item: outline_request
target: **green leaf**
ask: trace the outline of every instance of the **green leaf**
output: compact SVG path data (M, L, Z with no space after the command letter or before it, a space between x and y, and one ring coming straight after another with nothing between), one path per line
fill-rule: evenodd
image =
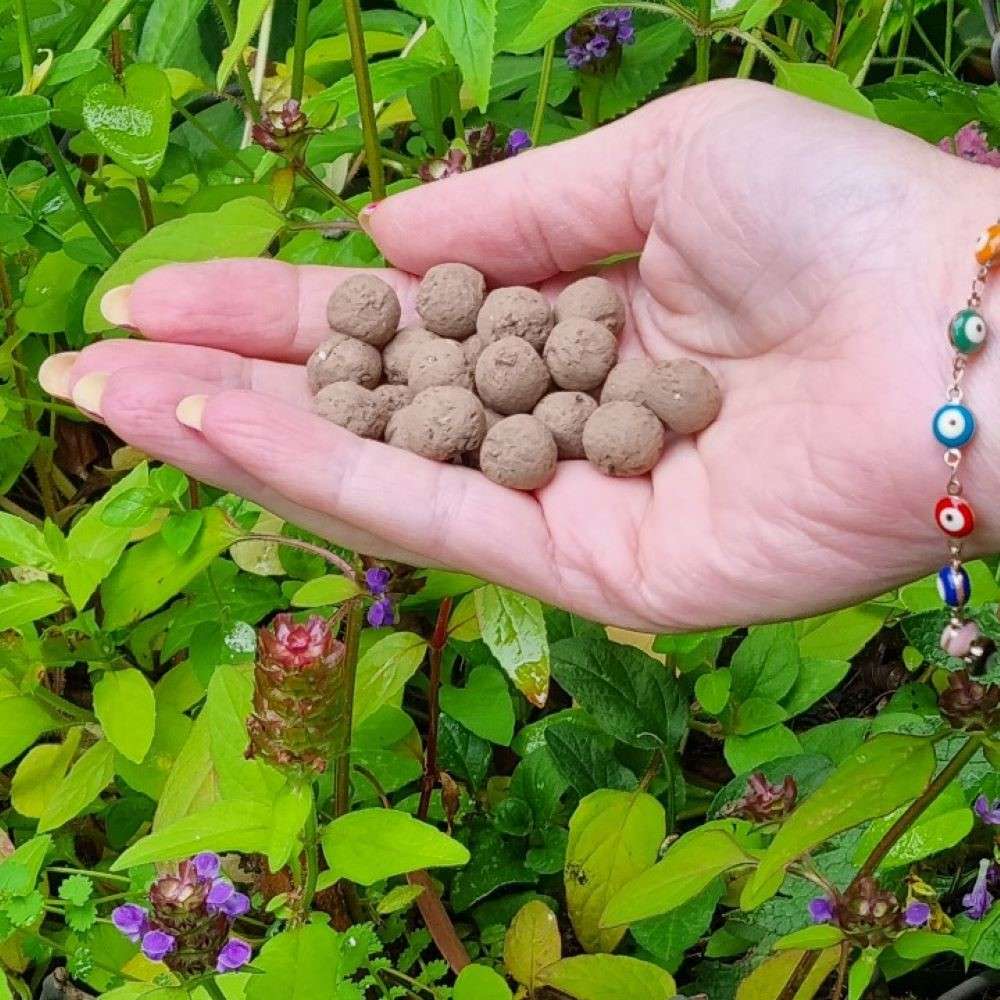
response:
M803 660L795 684L782 700L782 705L790 716L795 716L809 708L827 694L836 688L852 666L848 660Z
M192 727L192 722L187 716L167 703L157 702L155 729L150 747L142 762L137 764L118 752L115 757L115 770L119 777L132 788L156 802L162 797L174 765L186 746Z
M535 6L533 16L517 34L515 38L504 46L505 50L518 54L526 54L540 49L552 38L559 34L586 14L594 9L595 5L591 0L544 0Z
M785 725L779 724L744 736L734 734L726 738L724 746L724 757L735 774L743 774L753 770L770 761L784 757L796 756L803 751L795 734Z
M39 580L22 583L14 582L0 586L0 631L18 628L59 611L69 603L66 595L59 587L49 581Z
M134 667L120 670L106 671L94 686L93 692L94 710L106 736L113 746L131 761L141 764L152 742L156 724L156 704L152 689L144 675Z
M333 821L324 830L322 840L324 855L334 877L343 877L363 885L371 885L380 880L424 868L465 865L470 857L468 850L461 844L433 827L399 811L380 808L356 810Z
M930 142L936 142L945 137L950 137L963 126L979 117L979 108L976 98L976 89L970 85L936 73L925 72L915 75L907 75L865 88L865 93L871 100L880 121L906 130Z
M186 35L195 24L208 0L153 0L143 22L142 33L138 48L137 57L139 62L156 64L165 69L173 65L175 54L180 48Z
M36 741L41 734L56 727L56 720L41 704L31 697L19 695L0 699L0 766L4 766L19 755Z
M733 655L730 668L732 675L732 697L741 702L753 697L778 701L786 695L797 679L800 667L800 655L794 629L790 623L752 627L747 637L739 646Z
M719 715L725 708L729 701L732 683L732 672L727 667L699 676L695 683L695 695L702 708L711 715Z
M101 8L73 47L73 51L79 51L96 47L115 26L125 17L132 5L131 0L109 0Z
M160 531L165 543L176 555L184 555L194 543L204 524L204 511L200 509L195 509L171 514L162 525Z
M790 950L771 955L741 982L736 994L736 1000L779 1000L794 971L805 952ZM835 947L819 953L818 959L808 976L790 1000L813 1000L823 983L835 967L839 959L840 947Z
M548 695L550 664L548 639L541 603L534 599L499 586L489 585L475 590L475 603L483 640L517 688L535 707L544 707Z
M440 691L440 708L476 735L493 743L508 746L513 736L515 717L507 683L497 670L488 665L481 665L472 670L463 689L445 684Z
M560 773L575 789L581 797L601 789L633 790L638 783L635 774L615 758L613 741L602 733L595 733L589 728L567 719L547 726L544 731L544 739L552 759Z
M485 113L489 99L497 16L497 0L462 0L461 4L448 0L427 0L428 12L441 32L461 71L464 83L469 87L480 111Z
M874 0L874 2L859 4L854 15L845 26L841 42L837 49L835 68L844 74L854 86L860 86L864 81L881 34L893 5L892 0Z
M865 994L874 977L877 970L877 964L880 950L872 948L866 948L851 966L848 976L848 1000L860 1000Z
M377 912L382 915L387 915L409 909L412 904L424 893L424 886L420 885L403 884L396 886L383 896L377 905Z
M0 558L9 562L15 566L28 566L48 570L54 568L53 556L41 531L33 525L20 518L5 512L0 512Z
M889 613L890 607L873 602L797 622L795 628L798 638L800 654L807 659L832 660L850 660L880 631Z
M12 805L23 816L37 819L42 815L57 793L63 778L77 752L83 731L82 727L73 727L65 736L62 742L36 745L22 758L12 779L10 796ZM0 706L0 720L4 714Z
M136 487L120 493L105 508L102 514L102 523L114 527L140 527L149 523L159 507L158 497L154 491L147 487Z
M839 833L872 819L882 816L916 797L923 791L934 772L935 760L932 744L925 738L882 733L851 754L813 795L799 805L780 828L745 890L741 902L745 909L754 909L772 893L775 878L790 862Z
M506 971L532 995L540 984L539 975L545 968L562 958L562 941L557 918L550 908L541 900L531 900L520 909L509 926L504 939L503 958Z
M166 829L184 817L202 810L215 803L219 797L219 780L211 755L211 732L209 714L203 711L194 722L183 746L178 754L161 792L152 828L157 831Z
M311 785L300 783L293 783L285 786L275 799L271 841L267 852L268 866L272 872L280 871L288 862L293 853L299 845L299 836L313 807L313 793Z
M637 959L618 955L581 955L559 961L543 970L540 977L543 984L561 991L576 1000L607 1000L611 997L626 997L630 1000L671 1000L677 993L673 977L659 967Z
M249 977L246 988L246 1000L272 1000L279 996L284 1000L333 1000L335 985L341 978L340 971L342 963L342 936L321 923L315 923L282 932L266 941L253 963L253 968L261 973Z
M203 851L255 853L265 853L270 845L272 829L273 809L271 804L254 800L230 800L218 802L201 811L187 815L164 829L144 837L125 851L111 867L116 871L138 865L154 862L180 860Z
M462 969L456 980L453 994L454 1000L511 1000L512 994L505 980L489 966L471 964Z
M37 831L44 832L58 828L81 813L111 782L114 776L114 750L109 741L102 740L91 747L80 757L60 784L54 797L39 820Z
M651 749L663 745L676 750L686 728L687 705L674 678L660 662L633 647L579 638L561 640L552 646L553 672L559 684L593 715L596 722L610 735L633 746Z
M207 508L204 529L193 547L180 557L157 535L148 538L129 549L103 583L101 589L105 629L121 628L131 624L160 607L207 567L217 556L242 535L242 531L218 508Z
M206 260L224 257L255 257L264 251L284 225L284 219L268 204L259 198L247 197L229 201L216 211L191 214L160 224L129 247L99 280L89 298L84 313L84 330L89 333L97 333L111 328L100 311L100 302L106 292L112 288L131 283L143 274L163 264Z
M905 933L894 942L893 947L896 953L903 959L914 961L918 961L934 955L949 952L963 954L967 948L966 942L955 936L927 930L913 930Z
M863 117L876 118L875 110L870 101L860 93L844 73L823 63L791 63L775 58L775 84L780 88Z
M381 639L371 646L358 662L354 704L354 723L355 728L379 708L393 700L420 666L427 648L427 642L417 634L410 632L395 632Z
M251 39L258 29L264 13L272 0L239 0L236 27L232 41L226 50L219 67L216 81L218 90L222 91L239 60L243 58L243 54Z
M664 810L658 801L647 793L601 790L585 796L569 821L569 839L566 856L565 885L568 912L578 940L586 952L612 952L625 934L625 927L602 928L602 916L609 901L626 885L654 865L666 831Z
M766 698L751 697L739 705L734 715L732 731L738 735L749 735L773 727L787 719L789 714L782 706Z
M293 607L308 608L338 604L361 593L357 583L340 574L330 574L310 580L296 590L291 599Z
M630 933L642 948L655 957L662 966L673 974L680 967L688 950L696 945L707 933L712 924L717 904L723 894L724 886L721 879L717 879L686 903L666 914L644 920L630 926Z
M32 133L49 122L50 107L49 102L46 98L36 94L0 96L0 142Z
M84 122L103 151L121 167L137 177L147 179L155 176L163 161L169 136L172 107L170 81L159 67L146 64L132 64L125 69L122 83L102 83L92 88L85 97L82 110Z
M773 950L780 951L792 949L805 950L820 950L834 946L844 940L844 934L840 928L827 924L809 926L782 936L773 944Z
M704 828L685 834L670 847L662 860L621 888L609 902L601 919L601 927L616 927L668 912L691 899L722 874L736 866L748 863L752 860L729 834L720 829Z

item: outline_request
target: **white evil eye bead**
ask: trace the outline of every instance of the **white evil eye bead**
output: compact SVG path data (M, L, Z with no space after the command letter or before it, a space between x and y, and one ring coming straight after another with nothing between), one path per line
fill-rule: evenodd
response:
M974 417L968 408L958 403L949 403L938 409L933 418L932 427L934 435L938 442L949 448L959 447L967 443L973 436L976 426Z
M987 334L987 325L980 313L972 309L964 309L957 313L951 321L949 329L950 340L953 347L962 354L973 354L982 347Z
M944 602L952 607L960 607L968 602L971 592L971 586L968 574L962 566L947 565L939 571L937 579L937 587L939 595Z

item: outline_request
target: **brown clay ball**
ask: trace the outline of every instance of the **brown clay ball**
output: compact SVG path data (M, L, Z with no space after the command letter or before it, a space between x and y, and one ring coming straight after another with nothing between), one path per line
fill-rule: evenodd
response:
M417 311L427 329L443 337L461 341L475 332L477 316L485 296L485 280L482 274L470 266L460 263L446 263L432 267L426 274L420 284L417 295Z
M480 355L487 345L484 339L478 334L473 334L463 342L463 347L467 361L471 369L474 369Z
M432 342L437 339L435 334L421 327L414 326L402 329L396 335L383 349L382 358L384 377L388 383L403 385L407 383L410 362L417 346Z
M574 317L562 321L554 327L546 343L543 356L554 381L563 389L583 391L593 390L602 384L616 362L617 354L617 342L613 334L604 326L592 320Z
M691 434L702 430L714 421L721 409L722 395L718 384L711 372L699 363L689 359L676 359L656 363L645 382L645 405L673 431L679 434Z
M504 415L530 412L549 387L549 373L544 363L535 350L523 339L511 336L487 345L480 356L475 368L475 384L480 398L484 405Z
M313 402L314 410L317 414L363 438L381 439L389 415L374 392L351 381L342 381L329 384L320 390Z
M398 411L391 417L386 433L386 442L427 458L439 461L452 461L463 453L478 448L484 439L486 421L482 405L470 391L453 385L431 387L420 392L410 405Z
M652 363L646 359L630 359L618 362L609 373L600 393L600 402L627 401L642 404L645 399L645 380L652 370Z
M327 309L328 322L332 330L342 333L376 347L382 348L395 336L401 315L400 303L394 290L382 280L371 275L357 274L347 279L336 288L330 297Z
M472 372L468 365L462 345L452 340L436 337L433 342L417 344L412 354L408 374L408 386L416 393L433 386L450 385L457 385L470 391L473 386Z
M369 389L375 388L380 381L382 370L381 356L378 350L370 345L336 332L315 350L307 363L307 379L310 391L316 395L324 386L337 382L350 381Z
M554 323L551 309L545 298L535 290L521 285L495 289L486 298L477 318L476 331L487 344L512 336L522 338L539 353L544 346Z
M582 392L561 391L552 393L544 397L533 410L533 415L547 427L556 442L559 460L583 459L585 455L583 444L583 429L590 416L597 408L597 404L591 396Z
M557 446L552 434L540 420L526 413L506 417L494 425L487 433L481 447L479 459L482 471L491 481L510 488L522 490L536 490L547 484L555 474L557 459Z
M603 278L591 276L579 280L568 286L560 293L555 302L555 312L557 323L572 317L585 318L600 323L616 336L622 332L625 320L625 310L624 303L612 284Z
M373 393L388 420L391 415L409 405L416 394L407 385L384 384L374 389Z
M650 410L636 403L624 401L615 401L600 405L587 421L583 434L583 445L587 459L606 475L618 477L628 477L644 475L656 465L664 449L665 433L662 424Z

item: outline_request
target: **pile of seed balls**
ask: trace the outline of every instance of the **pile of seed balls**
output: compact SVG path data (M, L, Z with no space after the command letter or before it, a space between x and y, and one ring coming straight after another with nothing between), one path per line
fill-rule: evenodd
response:
M681 435L701 431L717 417L722 397L712 373L692 360L618 360L618 341L625 319L625 307L611 284L600 277L586 277L564 288L552 307L538 291L520 286L498 288L487 294L484 276L464 263L447 263L430 268L418 288L417 309L422 325L398 329L402 310L394 290L374 275L354 275L336 288L327 305L332 335L309 358L307 373L316 413L364 438L378 439L436 461L457 462L479 468L490 480L512 489L535 490L550 482L558 461L585 458L608 476L631 477L649 473L662 455L668 429Z

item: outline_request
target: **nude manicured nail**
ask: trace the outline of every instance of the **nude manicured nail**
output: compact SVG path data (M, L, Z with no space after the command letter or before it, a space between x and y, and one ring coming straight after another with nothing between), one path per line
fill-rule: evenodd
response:
M48 357L41 365L38 374L38 380L43 391L52 396L65 399L70 399L70 374L79 356L79 352L64 352Z
M80 409L90 414L100 417L102 413L101 405L106 383L110 374L106 372L94 372L82 377L73 388L71 397L75 405Z
M371 227L371 220L378 203L376 202L370 202L361 208L358 214L358 223L361 228L367 235L372 236Z
M203 413L208 399L207 395L199 394L183 398L178 404L175 411L176 419L183 425L195 430L201 431Z
M106 321L118 327L130 327L130 302L133 285L124 285L109 290L103 297L100 304L101 311Z

